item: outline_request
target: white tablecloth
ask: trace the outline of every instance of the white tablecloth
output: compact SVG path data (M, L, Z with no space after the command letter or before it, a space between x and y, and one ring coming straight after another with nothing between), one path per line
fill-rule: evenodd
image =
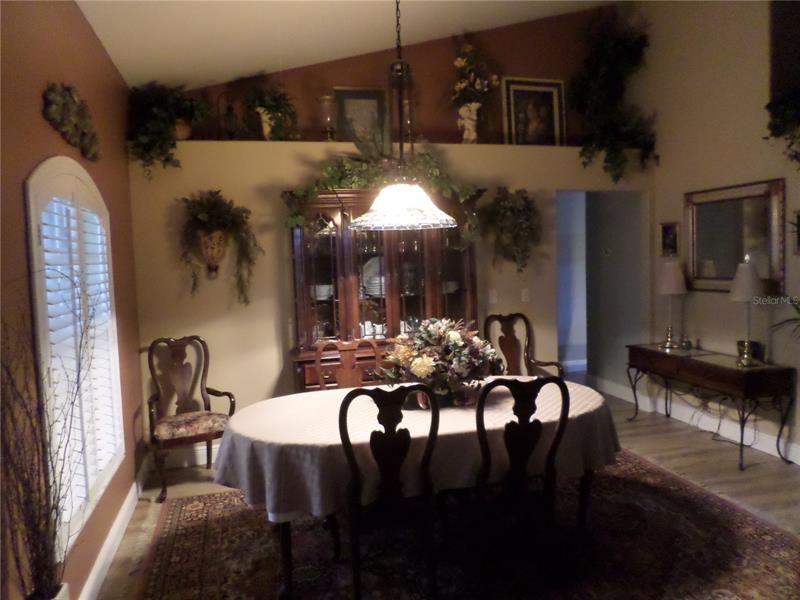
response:
M270 522L285 522L304 514L325 516L345 508L349 474L338 430L338 414L341 401L349 389L332 389L277 397L253 404L236 413L227 426L216 461L216 482L243 490L247 504L265 507ZM610 412L601 395L593 389L574 383L567 383L571 400L568 423L556 460L558 477L578 477L587 469L597 469L615 462L615 454L620 448ZM439 434L431 465L431 477L436 490L475 486L481 459L477 437L474 407L447 407L440 411ZM367 396L352 402L348 421L351 439L364 475L364 503L374 499L378 473L370 454L368 441L371 431L378 429L377 408ZM502 437L503 428L512 417L510 392L505 388L493 391L487 402L485 420L492 453L492 480L500 479L508 468ZM418 492L416 470L430 423L430 411L404 409L401 425L411 431L412 443L403 471L404 494L411 496ZM554 433L560 409L560 395L557 386L547 385L539 395L535 417L543 422L542 437L529 463L530 473L541 473L547 448Z

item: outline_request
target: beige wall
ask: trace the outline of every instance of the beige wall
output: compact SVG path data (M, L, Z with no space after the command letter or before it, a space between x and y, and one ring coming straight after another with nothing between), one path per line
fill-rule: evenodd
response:
M294 391L289 352L293 344L294 311L289 233L284 224L286 213L279 193L313 176L319 163L334 152L353 151L352 145L308 142L182 142L177 149L183 169L156 170L152 181L146 181L138 165L132 163L130 173L134 220L141 347L157 337L199 333L208 340L212 354L209 384L235 392L240 407L269 396ZM530 267L519 275L511 263L493 264L490 248L482 246L478 256L479 313L521 311L531 316L537 336L537 356L557 358L556 306L555 191L559 189L604 189L613 187L599 167L581 168L577 148L436 145L452 175L485 187L525 188L534 193L544 217L545 239ZM266 255L259 258L253 276L250 306L238 305L231 284L231 263L224 265L217 281L203 280L195 296L190 296L188 276L178 260L177 235L180 225L180 209L174 199L202 189L221 189L225 195L252 210L252 221ZM617 189L646 189L647 177L638 175ZM520 288L528 288L531 302L521 302ZM489 290L497 291L498 303L488 305ZM149 376L143 371L144 397L149 391Z
M653 170L653 255L657 253L659 221L686 221L683 206L684 192L774 178L787 178L787 213L800 208L800 174L796 163L790 163L782 154L783 143L763 140L768 119L764 106L769 100L770 74L769 47L769 2L646 2L638 6L649 24L651 46L646 59L646 67L636 81L635 96L642 106L657 112L657 135L660 166ZM692 341L699 337L704 348L735 353L735 341L745 336L744 306L730 303L724 293L692 292L686 298L686 330ZM753 309L754 320L753 339L767 342L775 362L800 367L800 344L790 339L787 331L770 332L768 324L790 315L790 311L757 307ZM786 292L800 296L800 256L786 254ZM666 299L654 296L658 332L662 332L666 322ZM796 443L800 443L800 412L796 408L790 438ZM773 433L776 428L765 424L759 429ZM686 261L686 237L681 255Z

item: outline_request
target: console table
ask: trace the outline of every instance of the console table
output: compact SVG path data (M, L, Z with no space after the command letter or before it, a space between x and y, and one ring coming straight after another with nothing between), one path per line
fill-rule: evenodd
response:
M664 379L665 393L665 412L667 417L671 417L672 391L672 382L679 382L714 392L725 398L735 400L740 426L739 455L739 468L743 471L744 430L748 419L759 405L769 401L780 414L780 427L776 443L778 454L784 461L791 462L782 453L780 442L790 412L795 399L794 395L796 372L794 368L768 364L762 364L752 367L738 367L736 363L738 357L699 349L685 350L676 349L668 351L660 348L658 344L628 345L628 377L633 393L635 405L633 416L628 419L634 420L638 414L637 383L646 374L657 375Z

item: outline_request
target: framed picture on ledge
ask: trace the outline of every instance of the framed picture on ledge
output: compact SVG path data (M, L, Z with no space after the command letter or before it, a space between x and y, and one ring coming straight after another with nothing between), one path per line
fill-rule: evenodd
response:
M337 87L334 90L334 101L336 109L336 129L335 136L337 141L348 141L355 142L369 150L371 153L389 155L391 147L387 93L385 89L372 89Z
M554 80L506 77L502 78L502 95L505 144L536 145L563 145L566 140L566 122L564 102L564 85L562 81Z
M677 257L679 254L679 222L667 222L660 224L661 234L661 257Z

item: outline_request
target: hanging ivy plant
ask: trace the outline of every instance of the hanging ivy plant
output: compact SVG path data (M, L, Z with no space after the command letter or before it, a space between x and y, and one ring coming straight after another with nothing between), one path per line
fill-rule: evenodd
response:
M152 175L152 166L158 162L164 167L180 167L180 162L175 158L176 138L175 127L177 119L182 119L191 125L202 121L208 113L209 105L204 99L192 98L185 95L182 86L170 87L154 81L142 86L132 88L129 97L129 118L127 134L128 149L130 157L141 162L146 176L149 180Z
M569 92L569 101L572 108L583 115L585 131L585 140L580 155L584 168L592 163L599 154L604 153L603 167L615 183L623 177L628 165L627 149L633 149L639 152L639 157L642 168L651 160L657 163L658 157L655 152L654 116L645 116L639 107L625 103L625 95L629 79L641 66L649 41L647 34L626 25L616 11L602 14L590 24L587 37L587 56L583 63L582 70L571 82Z
M205 261L209 260L202 254L209 249L203 247L205 236L221 232L223 239L217 243L226 245L228 239L232 239L236 250L235 269L236 286L239 301L244 304L249 304L248 292L253 269L258 253L264 253L251 228L249 220L251 211L247 208L235 205L223 196L220 190L207 190L180 199L186 215L180 239L181 259L191 268L192 286L192 293L196 292L199 282L196 257L203 257ZM206 262L211 277L215 276L217 265ZM221 254L216 260L222 259Z
M786 146L783 153L792 161L800 163L800 87L777 100L771 102L765 106L770 115L768 126L771 137L785 140Z
M286 224L290 227L305 226L306 205L323 190L348 189L370 189L380 187L392 178L395 172L395 164L386 157L361 155L357 157L339 156L321 166L319 178L294 190L283 192L283 198L289 209L289 217ZM406 158L406 174L417 181L429 194L458 201L462 206L464 214L460 216L462 237L466 243L471 242L477 229L475 218L474 205L481 192L475 186L456 182L445 173L438 158L428 152L420 152Z
M493 237L494 257L514 262L519 273L527 266L534 247L540 243L542 234L542 224L540 212L534 201L523 188L512 193L507 188L499 187L493 200L477 209L482 235Z
M43 115L53 128L60 133L63 139L69 144L79 149L83 157L96 162L99 158L99 145L87 103L81 99L74 87L66 84L49 83L43 94Z

